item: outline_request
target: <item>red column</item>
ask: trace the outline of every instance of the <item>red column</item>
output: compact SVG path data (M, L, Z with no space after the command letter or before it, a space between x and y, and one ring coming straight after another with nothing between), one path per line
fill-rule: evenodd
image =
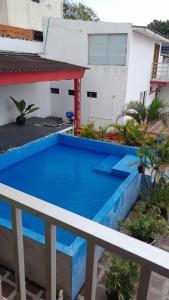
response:
M80 99L81 83L79 79L74 79L74 135L78 135L80 128Z

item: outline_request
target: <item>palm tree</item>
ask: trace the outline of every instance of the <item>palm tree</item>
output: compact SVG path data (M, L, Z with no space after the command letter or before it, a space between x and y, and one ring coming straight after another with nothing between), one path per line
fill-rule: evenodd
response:
M148 186L145 176L143 176L147 189L154 190L158 188L162 188L162 186L169 180L166 176L166 172L169 166L169 140L168 140L158 144L154 143L154 145L150 148L146 146L142 146L138 151L138 155L140 156L140 165L143 166L143 175L146 175L145 174L145 169L147 168L151 168L151 177L153 177L153 181Z
M160 114L160 110L165 108L168 106L164 100L156 99L154 99L149 106L146 107L145 105L141 103L136 101L132 101L128 103L126 107L119 116L118 119L122 117L128 116L135 120L138 124L142 125L143 129L143 131L145 134L149 126L150 125L154 122L158 120L159 120Z

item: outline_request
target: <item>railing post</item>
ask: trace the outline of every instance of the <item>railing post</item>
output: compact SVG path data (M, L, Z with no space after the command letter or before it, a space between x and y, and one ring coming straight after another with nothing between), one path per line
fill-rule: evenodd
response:
M0 274L0 300L3 299L2 294L2 279Z
M151 274L151 270L144 266L142 266L141 269L140 277L139 281L139 285L137 293L137 300L146 300L147 298L149 286Z
M45 238L45 242L46 262L46 299L51 300L56 300L56 226L49 223L46 223Z
M85 290L85 300L95 300L96 298L97 277L97 272L98 254L98 246L94 245L91 241L88 241L87 244L87 248L86 267L86 271Z
M17 299L22 300L26 300L26 290L25 275L24 256L23 236L22 231L22 217L21 210L17 208L13 207L12 208L12 227L13 231L14 251L14 255L15 269L16 289L17 295Z

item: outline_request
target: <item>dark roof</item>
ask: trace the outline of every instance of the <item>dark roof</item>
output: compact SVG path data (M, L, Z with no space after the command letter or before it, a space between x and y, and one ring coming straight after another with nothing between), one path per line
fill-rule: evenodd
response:
M67 63L53 60L40 57L39 55L33 54L10 53L8 53L8 52L6 53L0 53L0 73L10 73L17 72L15 73L32 72L45 72L66 71L78 71L86 69L85 67L74 65Z

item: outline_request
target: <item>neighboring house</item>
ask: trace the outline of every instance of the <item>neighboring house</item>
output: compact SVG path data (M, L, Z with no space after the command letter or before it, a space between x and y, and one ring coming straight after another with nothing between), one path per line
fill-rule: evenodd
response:
M145 27L139 27L126 23L89 22L66 20L44 20L44 30L47 31L45 52L47 57L75 64L86 66L91 69L87 71L82 83L81 106L81 120L83 124L89 121L94 121L96 126L105 125L115 121L118 115L126 103L131 100L141 101L147 104L152 101L153 97L155 96L156 86L151 85L152 64L158 62L162 42L169 43L167 39L151 31ZM71 82L52 83L52 87L57 89L57 94L51 94L51 105L53 114L60 116L65 117L65 112L73 109L73 86Z
M62 18L63 4L63 0L1 0L0 3L0 24L18 27L27 29L31 29L39 31L42 31L42 18L45 17Z
M162 55L167 56L169 57L169 45L167 44L162 44L161 49L161 55L164 56Z
M63 14L63 0L0 0L0 52L9 52L43 54L44 50L42 27L42 21L43 17L54 18L61 18ZM17 112L10 100L8 96L13 96L19 99L25 99L27 103L34 103L41 108L34 114L41 117L46 117L52 114L51 110L50 87L50 82L44 82L38 83L36 82L31 84L13 85L0 85L0 125L6 124L15 120Z
M169 104L169 44L165 43L163 43L161 47L161 55L159 60L157 64L154 65L152 75L152 79L151 83L153 84L153 89L156 90L156 97L163 99ZM165 110L168 112L168 109Z

